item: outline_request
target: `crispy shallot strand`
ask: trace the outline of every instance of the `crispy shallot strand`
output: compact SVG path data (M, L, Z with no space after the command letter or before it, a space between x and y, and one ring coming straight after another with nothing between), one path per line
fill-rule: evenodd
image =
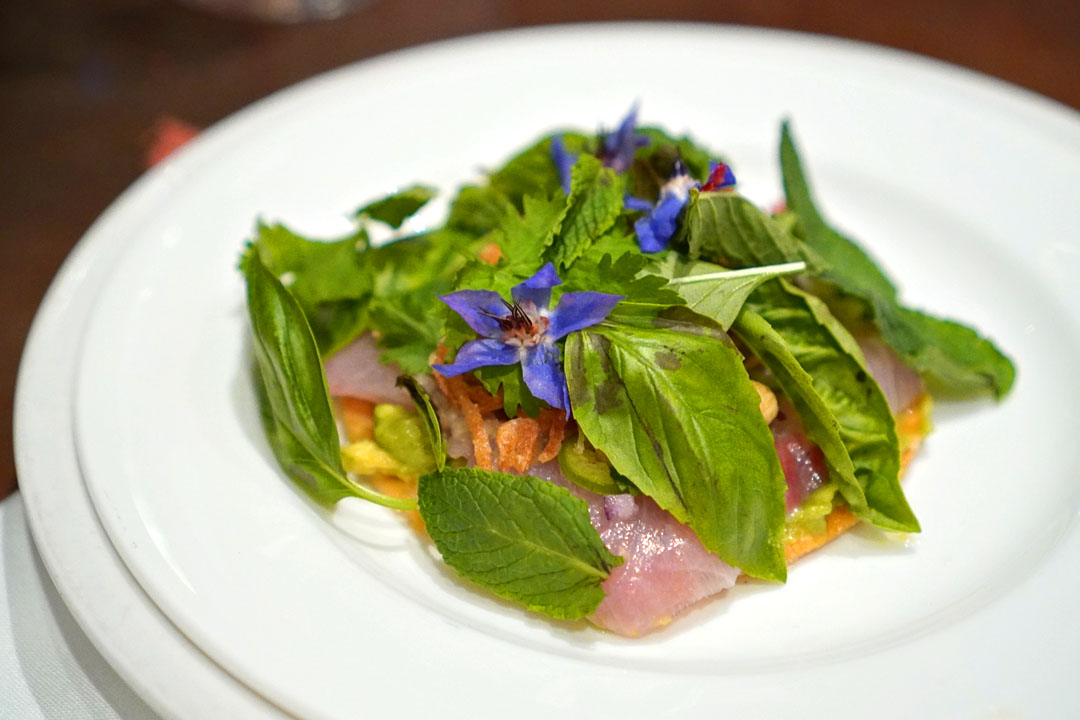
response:
M545 428L547 433L547 440L546 444L536 460L541 463L547 462L555 458L558 454L566 435L566 419L564 411L554 408L550 408L541 412L540 418L541 426Z
M448 398L458 406L462 413L473 439L474 454L477 466L484 470L494 470L493 455L490 439L485 429L482 414L477 404L470 399L464 377L460 375L453 377L447 378L436 372L435 377L440 388Z
M470 400L477 404L482 414L488 414L503 407L503 401L501 395L492 395L481 384L471 384L466 381L466 389Z
M540 424L537 420L526 416L515 418L500 424L496 433L496 443L499 449L499 465L502 470L524 473L532 465L537 443L540 433Z

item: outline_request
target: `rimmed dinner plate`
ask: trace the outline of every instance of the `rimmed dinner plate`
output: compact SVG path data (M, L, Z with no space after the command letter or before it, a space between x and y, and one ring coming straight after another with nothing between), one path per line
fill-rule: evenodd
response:
M166 198L171 187L167 173L157 173L138 182L88 232L55 278L37 314L21 362L15 402L15 446L20 488L36 547L61 597L87 636L114 670L152 707L165 718L227 717L236 720L282 720L289 716L233 678L182 635L135 581L111 544L91 504L78 463L73 432L72 399L78 349L92 302L116 259L132 238L126 231L133 213ZM91 677L104 677L93 668Z
M401 53L333 73L271 98L219 127L174 166L169 201L143 208L132 236L92 311L77 368L75 419L78 452L92 500L117 550L145 590L186 636L236 677L288 711L317 719L422 709L460 717L509 708L519 717L541 717L554 711L660 713L697 707L767 715L831 716L853 706L877 708L880 714L975 715L992 712L1057 713L1078 707L1072 679L1080 663L1080 633L1066 602L1080 584L1076 514L1080 499L1067 449L1076 433L1080 395L1068 362L1080 340L1075 290L1077 206L1064 200L1080 178L1080 126L1074 114L1037 97L964 71L903 54L812 37L706 26L626 25L544 29L476 37ZM393 513L352 501L330 514L313 506L281 476L262 438L250 381L243 288L234 263L256 217L279 219L314 235L347 230L346 213L371 198L418 179L451 188L552 127L610 125L638 98L644 121L686 131L730 157L745 193L764 203L780 196L775 151L779 120L791 116L820 198L832 218L866 243L894 274L909 302L963 317L994 337L1018 360L1020 379L1006 403L941 407L937 430L912 469L906 488L925 531L902 540L857 531L795 568L786 587L743 585L654 635L636 642L526 614L456 581ZM435 206L419 222L438 222Z

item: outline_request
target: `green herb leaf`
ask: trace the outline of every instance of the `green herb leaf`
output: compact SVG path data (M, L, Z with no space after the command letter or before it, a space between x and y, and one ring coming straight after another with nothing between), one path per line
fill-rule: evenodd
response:
M988 340L962 324L905 308L899 304L895 287L885 274L859 246L830 227L816 207L787 122L782 125L780 153L787 204L797 219L797 229L810 251L822 260L821 277L843 292L860 299L868 305L883 338L911 366L923 375L938 393L961 397L991 394L999 399L1009 392L1015 377L1015 369L1010 360Z
M505 216L515 210L515 206L499 191L489 186L465 186L459 192L452 202L445 228L479 237L484 236L496 228Z
M322 302L365 297L371 290L370 281L362 271L360 258L368 246L367 235L362 230L336 241L323 241L304 238L281 224L267 225L260 222L257 226L254 244L264 265L280 279L285 275L291 293L304 307L311 308Z
M864 298L879 297L885 299L895 298L897 294L894 285L873 260L859 246L830 227L816 208L794 144L790 132L789 123L782 123L780 153L782 174L787 206L795 215L797 229L803 240L824 262L820 275L844 290Z
M505 414L510 418L517 417L519 408L529 416L534 418L538 417L540 409L540 401L532 395L524 381L520 363L506 366L485 366L474 371L474 375L481 381L487 391L496 396L501 388L503 395L503 405Z
M395 229L399 228L406 219L414 214L437 194L437 190L432 187L421 185L413 185L360 208L354 213L357 218L367 217L386 224Z
M731 327L748 296L765 281L804 270L806 264L799 262L736 270L728 270L721 266L699 260L693 261L675 253L670 253L652 269L669 280L669 284L682 298L689 309L712 320L725 330Z
M679 293L668 287L668 279L645 271L651 260L636 250L625 251L614 260L607 253L594 262L594 253L590 253L576 261L564 274L563 289L605 292L623 296L624 300L619 303L616 310L618 314L655 314L664 308L684 303Z
M492 174L489 179L490 187L521 209L523 198L528 195L548 197L556 193L561 193L561 182L551 156L551 136L546 136L514 157L502 168ZM589 141L584 135L568 132L561 135L565 149L570 153L589 153Z
M240 262L247 284L248 308L252 326L259 376L257 384L263 409L262 415L272 449L284 469L316 501L329 505L345 495L355 495L392 508L407 509L413 506L412 501L389 497L360 486L348 479L342 466L337 428L317 347L299 303L265 265L254 248L250 248Z
M632 176L632 194L640 198L654 200L658 195L661 187L670 177L676 159L681 158L691 176L700 181L704 181L708 175L714 156L687 137L675 138L658 128L645 127L639 128L637 132L649 138L649 144L637 151L631 170Z
M446 459L446 450L437 413L426 390L412 376L400 376L395 385L406 388L414 402L425 429L430 447L432 456L435 461L436 470L444 470Z
M552 243L568 211L567 198L560 192L550 198L529 195L522 198L523 210L521 215L512 210L503 217L498 226L494 237L500 248L503 258L498 265L499 270L512 276L514 282L532 275L542 266L541 258Z
M1015 379L1016 370L1011 361L993 344L971 328L951 320L938 318L922 312L905 308L879 300L875 305L875 317L883 338L914 369L921 374L936 394L961 398L990 394L999 400L1008 393Z
M577 619L592 613L605 595L600 585L622 560L608 551L590 522L586 504L563 488L531 476L518 476L469 468L449 468L420 477L418 492L420 513L430 535L445 562L463 576L502 597L558 619Z
M858 345L820 300L779 280L767 283L752 295L733 327L740 340L765 364L782 390L794 404L809 439L821 448L829 467L831 477L839 486L840 492L855 515L885 529L914 532L920 529L899 485L900 461L895 421L882 391L866 370Z
M685 248L693 260L699 258L731 268L762 266L804 260L812 264L812 259L800 249L798 242L784 227L737 193L727 191L702 193L692 189L683 223L673 240L674 246Z
M569 335L564 351L572 408L580 429L616 470L681 521L688 522L708 549L752 576L778 580L786 578L783 541L785 483L770 433L759 409L760 398L750 382L738 352L720 336L695 326L649 327L603 324Z
M568 202L569 206L561 226L561 232L544 257L544 261L553 262L558 269L566 268L585 252L590 245L611 229L622 212L627 179L603 165L596 157L584 154L579 156L571 172L571 191Z

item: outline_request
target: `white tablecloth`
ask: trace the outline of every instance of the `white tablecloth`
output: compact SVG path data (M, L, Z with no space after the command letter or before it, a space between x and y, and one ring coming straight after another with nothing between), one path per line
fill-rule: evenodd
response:
M17 493L0 502L0 720L160 720L158 716L118 677L82 631L59 596L33 545L20 495Z

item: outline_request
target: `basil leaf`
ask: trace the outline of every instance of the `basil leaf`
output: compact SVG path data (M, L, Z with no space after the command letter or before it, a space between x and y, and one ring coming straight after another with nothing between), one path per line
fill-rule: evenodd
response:
M752 576L783 581L786 575L783 545L785 483L770 433L759 410L760 399L750 382L738 352L718 336L701 327L698 334L663 328L603 324L569 335L564 352L572 409L579 426L591 443L605 454L615 470L680 520L689 524L709 550Z
M830 227L816 208L794 144L790 132L789 123L782 122L780 153L783 183L787 206L795 215L797 228L803 240L824 262L820 275L847 292L866 298L894 299L898 295L895 286L873 260L859 246Z
M580 155L571 172L571 192L568 200L569 206L561 225L561 230L556 240L544 255L544 262L550 261L560 269L567 267L583 254L590 245L611 229L622 212L626 185L626 177L603 165L600 160L590 155Z
M795 213L797 229L807 248L822 260L821 276L841 291L860 299L868 305L884 340L939 393L961 398L989 394L1000 399L1009 392L1015 377L1015 369L1010 360L995 346L972 329L954 321L937 318L899 305L896 288L885 274L859 246L830 227L816 208L789 126L786 122L782 125L780 152L783 178L788 207Z
M741 341L766 365L782 390L793 402L810 440L820 447L841 493L855 515L885 529L914 532L920 529L899 485L900 461L895 421L882 391L866 370L858 345L820 300L779 280L767 283L751 296L733 328Z
M622 559L609 553L590 521L586 504L565 489L534 477L513 475L470 468L449 468L420 477L418 492L419 510L428 532L446 563L461 575L506 599L521 603L529 609L562 619L577 619L592 613L605 596L601 584Z
M796 263L730 270L709 262L688 260L676 253L672 253L662 260L653 270L669 279L669 286L679 294L689 309L714 321L723 330L729 329L741 310L745 301L755 289L768 280L805 269L805 263Z
M435 461L436 470L440 471L445 467L446 457L446 450L437 413L426 390L411 376L401 376L396 380L396 385L407 390L416 406L426 432L432 455Z
M693 260L699 258L731 268L771 265L803 260L812 261L800 248L797 240L779 223L764 213L739 194L728 191L702 193L692 189L685 217L674 239L675 246L685 247Z
M399 228L406 219L414 214L437 194L437 188L421 185L413 185L360 208L354 213L357 218L367 217L386 224L395 229Z
M1001 351L971 328L951 320L937 318L928 314L894 305L885 301L877 301L875 305L875 318L885 342L898 352L911 367L921 374L936 394L961 398L990 393L999 400L1008 393L1015 379L1016 370L1012 363Z
M337 428L317 347L299 303L264 264L252 246L240 261L247 285L248 308L252 326L255 352L260 378L258 385L264 422L272 449L284 469L312 498L321 503L330 504L346 495L355 495L392 508L405 509L413 507L413 502L385 496L353 483L345 474L341 461Z

